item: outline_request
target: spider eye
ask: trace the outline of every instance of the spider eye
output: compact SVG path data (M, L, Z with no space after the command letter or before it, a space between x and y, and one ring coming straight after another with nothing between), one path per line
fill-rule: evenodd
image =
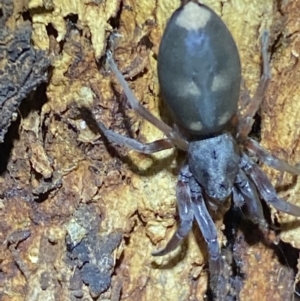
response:
M214 149L212 152L212 157L215 161L217 158L217 153Z

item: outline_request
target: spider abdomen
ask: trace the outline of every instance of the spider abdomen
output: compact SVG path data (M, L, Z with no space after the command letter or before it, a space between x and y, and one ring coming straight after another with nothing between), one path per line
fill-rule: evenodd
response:
M158 58L158 74L162 95L170 110L177 125L192 135L211 135L220 133L225 128L232 116L236 113L241 81L241 69L238 51L231 34L224 23L216 13L206 6L192 2L189 2L175 11L168 23L161 41Z

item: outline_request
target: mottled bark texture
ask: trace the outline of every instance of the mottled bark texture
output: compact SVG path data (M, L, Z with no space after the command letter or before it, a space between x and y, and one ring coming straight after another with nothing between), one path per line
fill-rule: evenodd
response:
M162 137L161 133L128 109L124 95L114 77L106 68L104 57L111 32L118 33L113 40L116 61L141 103L155 114L169 122L170 118L160 98L156 67L157 53L164 25L180 2L172 0L39 0L5 1L0 2L0 141L0 183L0 301L69 300L166 300L209 300L207 266L207 247L196 226L179 249L161 258L153 258L150 252L163 246L176 228L175 185L182 154L170 149L151 156L138 154L122 147L109 145L93 125L92 115L114 131L148 142ZM247 0L225 1L208 0L204 2L212 7L228 25L237 43L241 55L244 81L252 94L259 80L261 68L259 37L264 29L270 29L270 44L272 79L253 133L269 151L292 164L300 162L299 125L300 106L299 21L300 1L251 1ZM226 288L228 300L263 301L291 300L300 244L300 222L295 218L266 208L266 216L282 230L279 236L267 237L244 218L240 211L231 211L223 218L228 207L213 215L218 231L218 238L228 265L224 274L231 278L231 287ZM267 169L265 169L282 197L299 206L300 187L299 179Z

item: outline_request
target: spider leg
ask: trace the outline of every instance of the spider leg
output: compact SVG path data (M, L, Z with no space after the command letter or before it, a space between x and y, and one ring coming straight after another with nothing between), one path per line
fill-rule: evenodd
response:
M191 177L190 184L192 196L192 204L195 218L198 224L204 238L208 246L210 272L212 271L216 272L215 267L219 265L218 260L219 262L220 256L220 251L218 242L217 237L217 230L215 225L208 211L202 194L202 190L200 186L193 177L192 179Z
M235 185L237 192L244 201L247 211L247 216L254 224L258 224L262 229L267 229L268 225L264 217L263 210L260 199L254 184L252 182L242 170L240 170L236 178Z
M243 111L249 106L250 102L251 104L251 99L250 92L247 87L244 79L242 76L241 83L241 89L240 93L239 106L242 112ZM240 119L242 115L240 113L239 117Z
M273 168L282 172L287 172L293 175L300 175L300 168L295 167L290 165L284 161L273 156L267 151L257 142L251 138L247 138L244 143L245 146L248 150L256 155L260 161L269 166Z
M107 61L111 69L117 78L123 89L126 95L132 109L136 111L139 114L145 119L151 123L163 132L172 142L176 146L181 149L186 151L188 148L188 142L181 137L178 133L165 123L156 117L149 111L139 103L137 99L129 87L124 77L118 68L112 57L111 52L107 52Z
M232 193L232 199L234 203L235 206L239 208L243 207L245 205L245 201L243 197L239 191L235 186L233 186Z
M217 230L215 225L206 207L204 199L202 194L202 190L200 186L193 177L190 180L190 186L192 197L192 204L195 218L201 230L203 236L208 246L208 250L211 260L218 260L220 253L219 247L217 239Z
M263 73L262 75L256 91L244 114L239 123L238 132L238 138L242 140L247 137L251 130L254 120L253 118L258 110L261 103L263 99L268 86L271 75L270 69L269 58L267 51L269 39L269 32L264 30L262 37L262 49L263 69Z
M103 123L98 121L97 124L101 131L108 140L109 142L114 143L119 145L123 145L135 151L146 154L150 154L156 152L174 147L170 140L167 138L154 141L153 142L144 144L134 139L126 137L111 130L107 129Z
M191 230L194 216L191 201L191 195L189 185L189 178L191 177L191 173L189 171L188 166L184 166L181 171L177 185L176 191L177 203L180 220L180 224L178 228L170 240L165 247L159 250L152 252L152 256L161 256L166 254L170 252L176 248L180 243L188 234Z
M209 259L210 286L217 300L225 300L226 298L225 292L226 292L229 284L228 282L227 269L225 260L220 255L220 250L217 238L217 230L215 225L208 211L203 197L202 190L200 186L193 177L190 180L190 184L192 199L192 204L195 218L197 222L208 247Z
M241 160L241 167L252 180L256 186L257 189L261 197L268 203L274 207L278 210L289 214L295 216L300 216L300 207L287 202L277 196L275 189L267 177L259 167L258 165L253 162L249 157L243 154Z

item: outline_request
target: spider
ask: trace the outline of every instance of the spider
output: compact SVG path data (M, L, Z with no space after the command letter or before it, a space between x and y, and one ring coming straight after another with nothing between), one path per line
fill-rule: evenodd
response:
M180 222L176 231L165 247L152 253L155 256L165 255L176 248L189 232L195 219L208 246L210 274L217 275L220 271L221 254L217 239L217 229L207 208L215 209L231 196L235 206L245 207L250 220L264 229L267 227L260 198L280 211L296 216L300 216L300 207L289 203L278 197L274 188L265 174L250 156L255 155L259 161L282 172L299 175L300 170L271 155L254 140L249 137L255 115L262 101L270 79L270 70L268 52L268 31L262 33L262 54L263 66L262 75L255 94L251 101L245 108L243 116L237 111L241 81L241 66L238 50L231 34L219 16L207 6L193 1L186 1L172 15L163 34L158 55L158 75L161 93L172 115L175 126L171 127L156 117L139 103L115 63L110 52L107 55L107 62L124 90L132 109L163 132L166 138L145 144L121 135L106 128L103 123L99 122L99 128L110 142L126 146L138 152L148 154L175 147L187 152L187 157L180 171L176 188L177 205Z

